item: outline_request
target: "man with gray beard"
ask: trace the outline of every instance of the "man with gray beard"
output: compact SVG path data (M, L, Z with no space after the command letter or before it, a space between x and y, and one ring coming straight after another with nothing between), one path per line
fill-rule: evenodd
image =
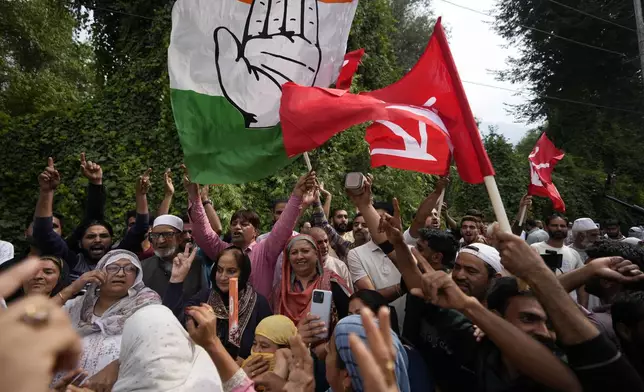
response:
M173 215L161 215L155 219L152 230L149 236L150 241L154 250L154 256L147 259L142 262L143 272L143 280L146 286L157 292L162 298L170 281L173 263L173 258L186 249L180 249L181 242L185 243L183 239L184 224L182 219ZM190 298L204 288L208 287L205 276L202 270L204 264L199 260L195 260L192 265L183 285L184 294L184 298ZM189 243L186 248L192 246Z

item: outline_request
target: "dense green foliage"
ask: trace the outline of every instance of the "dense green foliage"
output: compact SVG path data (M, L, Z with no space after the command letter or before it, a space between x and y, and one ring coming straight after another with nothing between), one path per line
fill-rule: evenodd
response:
M186 198L178 178L182 155L171 111L167 70L167 48L169 41L172 1L131 0L77 0L72 4L56 0L14 0L0 4L0 124L0 142L3 152L0 156L0 238L20 244L25 220L32 214L37 196L37 175L45 165L47 156L53 156L64 181L55 195L55 209L69 218L63 232L69 233L82 215L86 183L79 171L79 153L86 150L88 159L101 163L108 195L107 214L118 232L123 229L125 211L134 208L134 181L148 166L153 169L153 187L148 197L153 214L162 199L162 174L166 167L173 168L176 192L172 212L185 212ZM637 129L632 116L605 111L543 101L522 109L522 114L543 116L551 123L553 136L570 154L557 168L555 179L572 215L604 216L618 209L605 203L601 196L605 167L623 171L631 177L640 160L629 147L641 139L626 130ZM431 31L432 16L427 9L429 0L361 0L349 41L349 50L364 47L368 54L354 82L355 91L375 89L395 81L411 67L424 48ZM342 133L311 154L312 163L334 198L333 206L350 208L341 186L346 171L372 172L376 179L374 190L377 200L399 198L406 218L411 216L419 202L432 188L434 177L387 168L371 169L362 125ZM252 207L262 214L264 230L269 226L271 200L286 197L306 166L299 160L270 178L242 185L220 185L212 188L212 197L225 225L236 208ZM497 181L511 217L528 181L527 156L539 134L535 130L516 147L492 130L483 138L498 173ZM570 47L551 47L569 66L553 71L562 79L542 85L534 81L535 92L553 95L564 81L562 74L565 70L575 84L566 95L589 100L615 83L599 73L616 77L632 71L631 64L616 70L616 63L605 64L586 76L598 85L581 95L588 80L579 78L575 65L591 67L597 59L580 58L581 53L566 52ZM447 195L452 215L458 216L469 208L479 208L493 219L484 187L464 184L455 175ZM623 98L616 93L597 100L632 109L636 104L627 100L640 90L627 81L615 91L630 90ZM642 201L644 192L627 178L616 191L631 201ZM532 64L548 67L556 65L538 63L539 53L530 58L526 52L516 70L528 72ZM548 200L537 200L534 209L536 214L547 213L550 207ZM78 42L79 31L90 31L88 43ZM612 42L626 52L628 44L617 42L624 37L614 36ZM560 130L574 122L570 138ZM600 137L611 131L617 137L609 141ZM586 129L592 137L579 137ZM535 40L526 46L542 45ZM537 77L547 79L549 71Z
M511 60L509 70L499 75L503 79L528 85L534 97L527 105L516 108L516 113L527 118L545 120L547 124L547 134L557 146L567 152L567 156L557 168L555 180L572 216L587 215L600 218L616 215L626 222L631 223L639 216L630 217L631 212L603 198L604 182L607 173L617 173L616 197L638 205L644 204L644 187L638 180L644 160L639 153L644 145L644 138L641 128L644 106L642 83L632 2L601 0L566 0L565 4L590 14L609 20L626 28L592 18L553 2L538 0L501 0L496 26L498 32L520 50L519 56ZM609 53L544 34L544 31L582 43L606 49L618 53ZM523 146L523 155L532 147ZM574 103L569 100L582 102L588 105ZM540 30L527 29L525 25Z

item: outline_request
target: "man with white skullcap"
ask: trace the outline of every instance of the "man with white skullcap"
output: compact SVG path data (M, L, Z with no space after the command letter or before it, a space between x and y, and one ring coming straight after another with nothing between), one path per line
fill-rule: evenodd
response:
M600 231L595 222L589 218L580 218L575 220L572 227L573 243L570 247L578 252L581 257L584 264L588 257L585 251L585 249L589 247L600 239Z
M463 292L469 296L473 296L480 301L483 301L490 286L494 279L502 276L503 270L499 252L491 246L479 243L473 243L462 248L457 255L452 273L452 278Z
M171 280L172 273L173 260L178 253L186 251L179 246L183 241L182 234L183 236L184 223L182 219L173 215L161 215L155 219L152 230L149 236L155 255L147 259L142 262L143 270L143 279L146 286L156 291L162 298ZM189 272L183 283L184 298L189 298L208 285L202 270L203 266L202 262L198 257L193 261Z

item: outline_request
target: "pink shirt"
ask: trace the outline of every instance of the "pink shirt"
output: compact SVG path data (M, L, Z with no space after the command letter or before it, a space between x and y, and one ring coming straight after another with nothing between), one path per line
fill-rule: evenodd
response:
M256 292L267 298L270 298L274 273L279 255L284 249L291 236L300 212L302 200L299 196L291 195L285 209L271 231L270 239L257 243L253 242L245 250L251 261L252 269L249 281ZM197 244L213 261L219 253L232 245L221 240L219 236L212 230L199 195L196 197L191 200L192 206L190 210L190 217L193 224L193 236Z

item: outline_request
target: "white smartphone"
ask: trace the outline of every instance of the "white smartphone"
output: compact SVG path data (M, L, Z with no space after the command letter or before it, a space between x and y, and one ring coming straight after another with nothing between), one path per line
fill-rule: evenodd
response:
M323 339L327 339L330 328L332 295L332 291L322 290L317 290L316 288L313 292L311 307L310 313L318 316L323 323L324 321L327 332L317 335L318 338Z

